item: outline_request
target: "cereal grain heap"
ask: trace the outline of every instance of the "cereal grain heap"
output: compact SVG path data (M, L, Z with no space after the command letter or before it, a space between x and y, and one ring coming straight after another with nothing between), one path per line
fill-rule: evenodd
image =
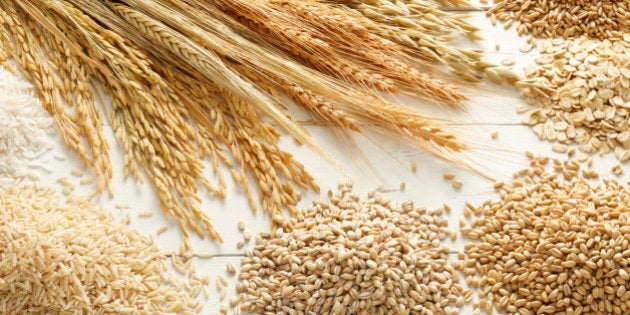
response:
M612 179L596 185L578 176L566 181L559 180L558 174L546 171L542 160L533 161L532 168L519 173L524 176L500 188L501 199L488 201L471 210L479 217L473 219L470 226L462 229L462 234L476 242L466 245L464 271L469 285L480 288L481 300L473 305L491 312L493 307L510 314L629 314L630 308L630 234L630 191ZM576 169L580 166L575 162L565 163L566 169Z
M545 0L495 0L496 5L486 13L494 20L505 22L504 28L510 28L514 22L518 22L517 30L519 35L530 34L539 38L552 38L556 37L571 38L585 35L591 38L597 38L601 39L614 37L616 33L622 33L630 30L630 13L628 1L606 0L602 1L570 0L551 1Z
M114 220L106 213L91 206L88 200L75 197L64 203L57 197L52 189L32 186L15 186L0 189L0 275L0 313L6 314L185 314L199 313L201 305L181 289L181 283L168 274L165 257L157 249L152 240ZM191 282L187 286L198 293L202 285L201 278Z
M317 202L305 214L291 220L274 236L267 236L259 240L260 244L252 251L247 253L242 263L237 287L240 297L242 310L259 314L457 314L459 309L472 295L472 291L463 289L458 283L458 274L447 258L448 249L440 243L447 236L456 236L448 230L448 221L442 217L442 209L430 211L414 208L410 201L398 207L378 194L371 193L366 201L351 193L351 185L340 185L339 193L331 197L329 203Z

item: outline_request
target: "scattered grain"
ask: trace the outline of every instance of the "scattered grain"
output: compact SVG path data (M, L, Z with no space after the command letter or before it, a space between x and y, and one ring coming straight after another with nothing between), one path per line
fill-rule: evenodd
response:
M167 225L165 225L161 226L161 227L157 229L156 233L157 235L161 235L163 233L167 231L168 227Z
M619 176L623 175L624 171L622 166L619 164L612 166L612 173L617 176Z
M117 204L116 203L115 208L119 210L124 210L131 209L131 207L129 205L125 204Z
M506 57L508 58L504 58L501 62L502 65L507 66L513 66L515 64L516 60L512 57Z
M151 211L142 211L138 213L138 217L142 218L146 218L151 217L153 216L153 212Z
M456 178L456 174L449 172L447 172L443 174L443 178L446 180L452 180Z
M234 276L236 274L236 270L234 266L230 263L227 263L226 266L226 270L229 275Z
M36 173L32 172L30 172L25 176L28 178L33 181L39 181L39 177Z
M458 180L453 180L451 184L453 188L457 189L461 189L463 186L463 182L462 182Z
M534 47L534 46L528 43L526 43L519 47L519 51L522 53L529 53Z
M245 243L245 241L243 240L241 240L237 242L236 247L236 248L240 250L241 249L244 247Z
M239 298L236 296L231 296L229 300L229 304L230 308L234 308L238 306L239 302Z
M243 232L243 239L245 243L249 243L249 242L251 239L251 233L247 230Z
M217 281L220 282L222 286L226 286L228 285L228 281L227 280L224 276L219 274L218 276L217 274Z
M89 185L95 182L95 179L93 178L83 178L80 180L80 184L83 185Z
M452 208L447 203L443 203L443 206L444 212L449 213L451 212Z
M71 171L71 175L72 175L76 177L81 177L83 176L83 172L81 170L77 169L74 169L74 167Z

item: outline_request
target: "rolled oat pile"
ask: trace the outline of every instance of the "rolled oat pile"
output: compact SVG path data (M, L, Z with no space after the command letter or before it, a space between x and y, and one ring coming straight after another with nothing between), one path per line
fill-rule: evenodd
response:
M510 314L630 314L630 193L627 188L613 180L605 180L597 185L577 176L567 181L560 180L558 174L545 170L545 159L533 161L531 169L522 172L520 177L500 189L500 199L488 201L469 210L478 216L471 220L470 226L462 229L462 234L474 242L466 246L463 267L469 285L479 288L480 301L473 303L476 307L490 311L494 308ZM574 162L564 163L565 169L575 170L580 166Z
M329 202L317 202L303 215L290 220L275 236L264 236L254 250L248 252L242 262L237 290L240 294L241 310L259 314L458 314L458 310L472 295L472 291L463 289L458 283L458 274L447 257L448 250L440 241L451 235L447 220L442 217L442 209L430 211L415 208L410 201L399 206L373 192L364 200L353 194L351 185L345 184L339 186L339 192L330 198Z
M0 314L188 314L200 312L202 306L167 272L166 258L158 250L152 240L116 221L105 212L95 208L86 199L76 198L63 202L56 195L53 189L33 186L15 186L0 188ZM200 280L195 285L191 279L190 288L200 287Z
M555 1L543 0L495 0L495 6L486 13L494 20L505 22L504 28L509 28L514 22L518 23L517 30L519 35L530 34L539 38L553 38L557 37L570 38L586 35L591 38L601 39L614 37L618 33L628 32L630 28L630 13L628 1L604 0L600 1L578 0L559 0Z
M559 143L558 151L566 150L565 144L577 143L581 151L587 153L606 153L613 150L621 162L630 160L630 126L628 122L630 117L630 34L623 37L601 41L587 39L583 37L572 40L545 40L539 45L540 55L536 60L536 64L525 69L526 76L556 91L550 98L541 98L533 91L525 91L529 103L536 107L524 120L533 130L540 139Z

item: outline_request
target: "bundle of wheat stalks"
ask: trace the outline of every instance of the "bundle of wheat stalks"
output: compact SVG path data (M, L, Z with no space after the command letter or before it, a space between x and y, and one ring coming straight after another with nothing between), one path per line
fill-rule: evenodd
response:
M301 189L318 188L302 165L277 146L281 129L327 158L333 160L315 144L307 132L289 116L282 95L286 95L307 110L318 120L346 132L372 129L402 137L444 159L461 162L457 153L467 147L460 139L430 118L418 114L410 108L385 101L376 92L405 92L414 94L434 103L457 107L467 98L456 87L444 82L451 76L429 65L426 58L379 31L374 21L360 15L347 13L358 1L351 1L341 6L319 1L231 0L200 1L194 0L4 0L0 4L0 62L12 58L37 89L43 105L54 117L66 145L77 152L86 166L93 168L98 178L98 189L112 191L110 180L112 173L108 152L110 147L103 135L103 113L107 115L118 139L124 145L126 174L140 179L143 170L157 192L163 209L178 220L186 237L189 230L220 240L206 213L199 208L198 185L202 185L217 196L225 196L225 180L221 164L231 170L231 177L244 188L252 207L256 207L251 186L257 187L260 205L274 217L284 208L294 213ZM448 32L426 33L435 38L460 31L471 32L460 18ZM212 182L202 175L206 156L212 161L217 182ZM418 49L427 46L418 38Z

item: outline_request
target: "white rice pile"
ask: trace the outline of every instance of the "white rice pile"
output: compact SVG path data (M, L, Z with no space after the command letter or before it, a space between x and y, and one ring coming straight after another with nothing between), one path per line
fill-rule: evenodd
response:
M15 177L21 177L27 175L29 167L35 166L34 160L42 159L52 147L50 134L54 131L53 120L49 113L43 108L39 100L34 93L32 85L0 66L0 175Z
M63 203L52 188L42 188L35 186L22 186L16 184L0 189L0 314L190 314L200 312L202 305L189 296L192 280L185 285L175 283L167 268L166 258L158 250L153 241L136 230L132 230L114 220L109 214L92 206L87 198L74 197ZM198 287L202 285L200 281L196 281Z

